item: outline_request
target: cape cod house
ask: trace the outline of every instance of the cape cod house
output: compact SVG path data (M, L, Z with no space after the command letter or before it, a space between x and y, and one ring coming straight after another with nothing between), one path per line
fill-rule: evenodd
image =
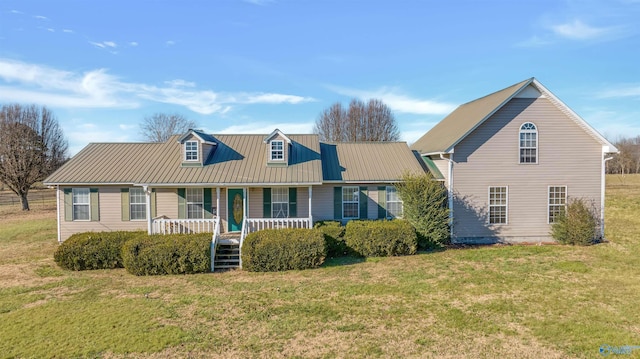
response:
M607 155L618 150L536 80L532 78L460 106L410 147L405 142L321 143L316 135L290 135L277 130L267 135L210 135L195 129L162 143L91 143L44 181L58 190L58 239L60 243L76 232L120 230L146 230L150 233L213 232L214 250L224 245L237 246L247 233L265 228L312 227L315 221L388 218L402 216L402 203L394 188L404 172L431 172L435 178L443 181L448 189L452 241L465 243L508 242L552 242L549 232L556 214L563 210L569 196L585 198L595 203L604 219L604 168ZM231 248L232 258L240 259L238 248ZM213 259L218 263L227 263L217 255Z
M617 149L540 83L534 77L460 106L413 144L411 148L432 161L442 174L449 193L449 206L452 218L451 237L453 242L466 243L523 242L552 242L549 232L556 214L563 211L569 197L582 198L593 204L599 212L601 233L604 237L605 163Z

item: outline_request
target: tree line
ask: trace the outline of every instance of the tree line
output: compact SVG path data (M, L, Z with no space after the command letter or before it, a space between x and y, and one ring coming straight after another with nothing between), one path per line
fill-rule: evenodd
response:
M620 137L614 144L620 152L615 154L612 159L608 161L606 171L610 174L618 174L622 175L640 173L640 135L633 137Z

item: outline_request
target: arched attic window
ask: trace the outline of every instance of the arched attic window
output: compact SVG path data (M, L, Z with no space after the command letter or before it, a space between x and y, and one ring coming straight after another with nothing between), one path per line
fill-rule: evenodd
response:
M519 133L519 153L520 163L529 164L536 164L538 156L537 152L538 146L538 134L536 126L532 122L528 122L521 125Z

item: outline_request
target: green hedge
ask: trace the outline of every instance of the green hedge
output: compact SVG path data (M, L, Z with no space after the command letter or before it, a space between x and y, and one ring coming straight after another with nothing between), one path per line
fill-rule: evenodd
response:
M326 242L327 252L327 256L332 257L338 257L348 255L349 250L344 239L345 227L338 221L320 221L315 223L314 228L322 233Z
M266 229L249 234L245 239L242 248L243 269L256 272L281 271L294 269L298 270L319 267L323 262L326 256L326 245L322 232L312 229Z
M123 268L123 261L121 253L123 245L129 240L146 234L143 232L134 232L118 231L116 232L87 232L74 234L60 245L54 254L54 260L60 267L71 270L87 270L102 269Z
M367 257L382 256L394 256L415 254L417 250L417 236L414 227L408 222L403 220L381 221L362 221L352 220L347 223L346 227L345 240L347 245L355 254Z
M581 245L590 245L596 243L598 239L598 229L599 224L597 210L593 203L581 198L570 198L566 207L566 211L562 211L556 215L555 221L552 225L551 232L552 237L559 242L564 244Z
M136 275L190 274L195 273L209 272L211 263L211 233L197 234L153 235L135 238L125 243L122 253L125 267L129 273Z

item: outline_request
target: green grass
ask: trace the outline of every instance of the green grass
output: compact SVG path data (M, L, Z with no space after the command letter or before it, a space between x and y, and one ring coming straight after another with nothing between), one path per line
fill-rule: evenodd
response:
M597 358L600 345L640 345L640 176L628 176L623 184L610 177L607 198L607 243L587 247L555 246L493 246L448 250L406 257L363 259L348 258L334 259L319 269L278 273L249 273L241 271L183 276L135 277L122 270L71 272L58 269L51 258L56 246L54 211L0 219L0 323L0 357L91 358L202 357L294 357L341 358L375 357L564 358ZM640 358L638 350L624 358Z

